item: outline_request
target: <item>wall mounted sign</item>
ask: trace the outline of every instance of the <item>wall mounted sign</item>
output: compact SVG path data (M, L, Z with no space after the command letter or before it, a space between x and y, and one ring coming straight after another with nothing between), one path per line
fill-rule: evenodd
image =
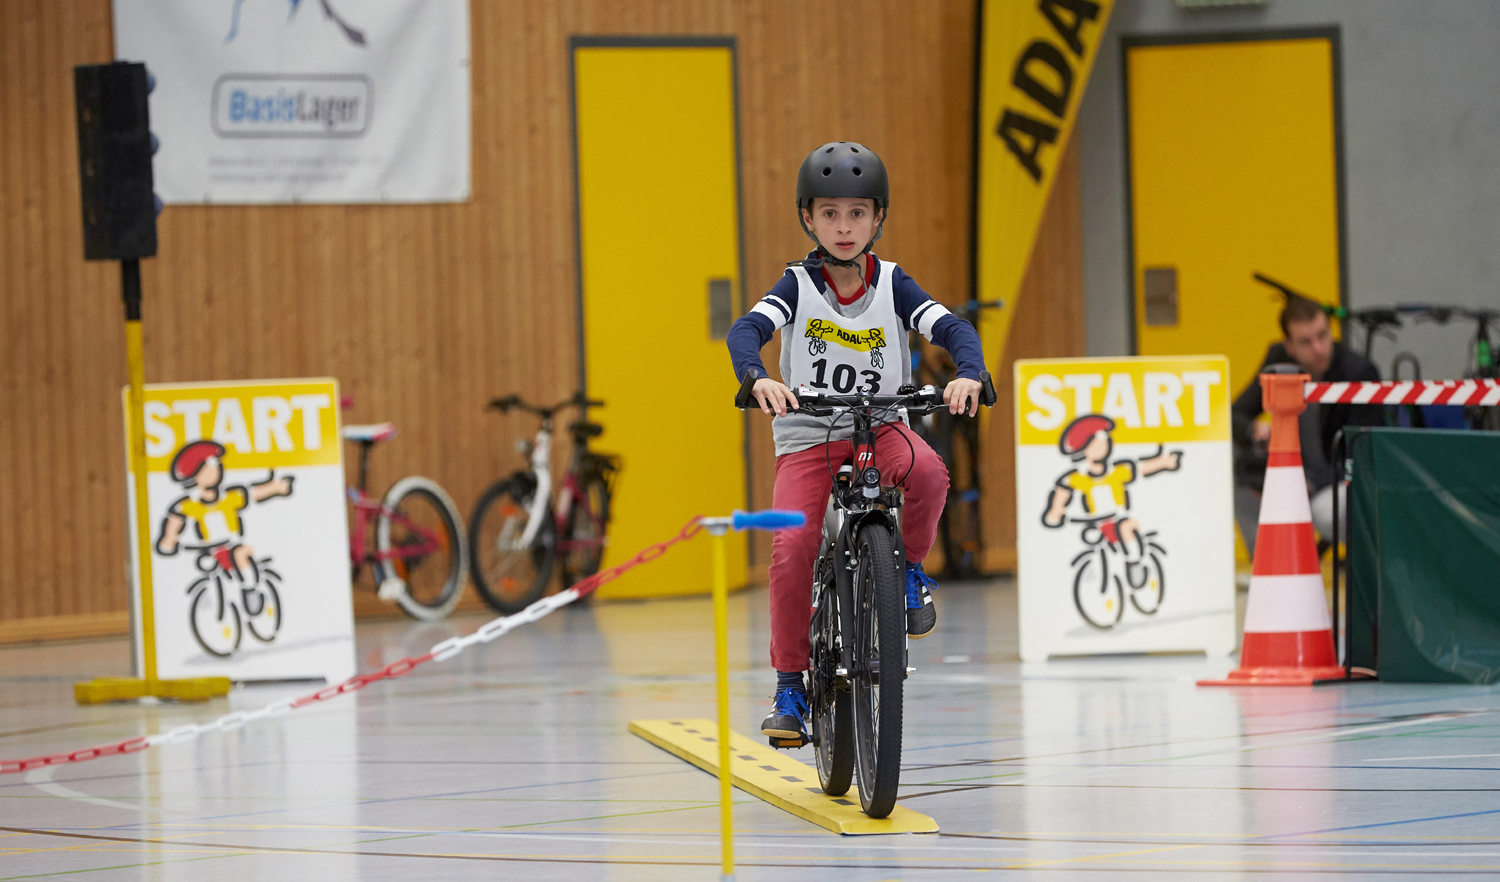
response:
M469 10L465 0L114 0L116 58L144 61L157 84L150 97L152 129L161 142L154 164L156 189L165 203L438 202L467 200L470 189Z

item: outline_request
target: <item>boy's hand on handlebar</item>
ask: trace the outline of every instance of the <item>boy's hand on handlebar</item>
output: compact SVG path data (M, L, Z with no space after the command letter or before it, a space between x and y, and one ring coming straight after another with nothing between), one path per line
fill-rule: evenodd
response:
M977 415L981 395L982 385L979 381L965 378L957 378L947 384L943 392L943 401L947 403L950 414L957 415L962 413L972 416Z
M761 377L752 388L752 395L760 404L764 413L774 413L778 416L784 416L788 408L799 409L799 403L795 395L786 385L768 377Z

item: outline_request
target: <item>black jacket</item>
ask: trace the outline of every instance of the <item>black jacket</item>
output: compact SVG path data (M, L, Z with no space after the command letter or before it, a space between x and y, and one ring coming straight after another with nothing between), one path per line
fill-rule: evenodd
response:
M1279 341L1271 345L1261 368L1232 404L1232 429L1238 452L1250 449L1253 423L1264 410L1259 375L1267 366L1275 364L1296 364ZM1353 404L1310 405L1321 410L1317 413L1322 463L1333 462L1333 440L1338 430L1346 426L1381 426L1386 424L1383 405L1354 405ZM1375 365L1361 355L1350 350L1343 343L1335 343L1333 356L1328 371L1320 380L1326 382L1379 381L1381 376ZM1260 470L1251 466L1251 473L1244 473L1244 463L1237 469L1237 480L1242 483L1258 484L1252 473ZM1317 488L1332 482L1332 477L1316 474L1309 468L1308 480Z

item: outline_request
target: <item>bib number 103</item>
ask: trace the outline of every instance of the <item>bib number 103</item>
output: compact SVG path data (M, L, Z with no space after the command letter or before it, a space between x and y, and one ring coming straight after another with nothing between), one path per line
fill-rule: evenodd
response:
M854 391L856 380L856 370L850 365L841 362L834 367L831 378L833 390L840 394L847 394ZM822 389L830 388L827 375L828 371L828 359L824 358L813 362L814 379L808 384L813 388ZM873 370L859 371L867 382L862 390L867 394L879 394L880 384L880 373Z

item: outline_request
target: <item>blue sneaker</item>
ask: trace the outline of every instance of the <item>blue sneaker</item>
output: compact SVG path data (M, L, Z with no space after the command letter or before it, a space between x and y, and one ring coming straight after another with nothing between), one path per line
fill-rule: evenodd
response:
M806 739L806 734L803 720L809 713L809 706L804 688L798 687L786 687L778 690L775 696L773 710L763 721L761 728L762 733L772 738L785 739Z
M907 634L911 637L920 640L932 631L936 623L936 609L929 589L937 586L937 581L923 571L920 564L906 563Z

